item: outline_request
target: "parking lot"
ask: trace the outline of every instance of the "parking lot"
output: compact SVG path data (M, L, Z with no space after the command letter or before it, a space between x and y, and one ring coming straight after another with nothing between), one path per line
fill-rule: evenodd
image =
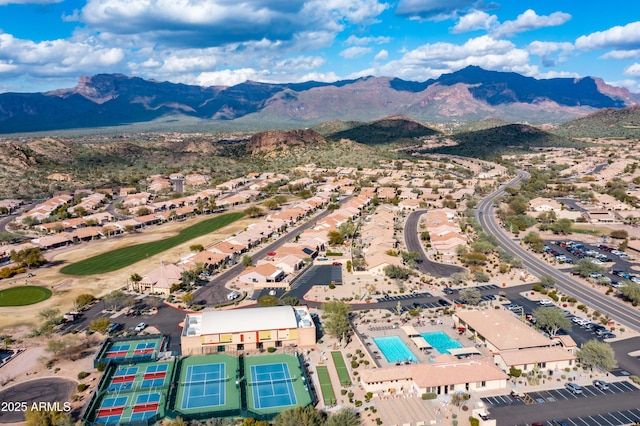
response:
M571 400L581 398L595 397L605 395L628 392L636 392L640 390L629 382L625 381L608 383L609 390L602 390L593 385L582 386L583 394L575 394L564 388L552 389L548 390L525 393L523 398L515 398L510 395L506 395L482 398L482 401L490 408L495 407L517 405L525 405L549 403Z
M581 417L575 417L567 419L560 419L536 423L547 426L617 426L635 424L640 422L640 408L637 409L625 410ZM514 426L532 426L532 423L525 423L523 424L517 424Z

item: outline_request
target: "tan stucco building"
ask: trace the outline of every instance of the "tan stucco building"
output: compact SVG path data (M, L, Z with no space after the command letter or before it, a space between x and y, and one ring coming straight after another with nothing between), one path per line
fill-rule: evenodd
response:
M316 327L308 309L300 306L278 306L250 309L242 309L219 311L206 311L199 313L190 313L186 316L181 337L182 355L196 355L247 350L265 349L270 347L311 346L316 343Z

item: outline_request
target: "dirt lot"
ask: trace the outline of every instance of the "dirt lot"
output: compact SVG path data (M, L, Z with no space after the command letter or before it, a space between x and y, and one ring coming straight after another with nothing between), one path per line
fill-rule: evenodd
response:
M96 296L101 296L115 289L126 287L128 278L134 273L143 275L159 267L161 261L174 262L189 253L189 245L200 244L206 247L242 230L256 220L252 219L242 219L213 233L197 238L159 254L148 258L133 265L111 273L86 276L70 276L59 272L64 265L96 255L127 246L166 238L177 234L180 230L211 217L206 216L182 222L176 222L149 228L133 234L81 244L66 248L57 249L46 253L46 257L53 264L34 271L35 277L29 278L22 276L0 281L0 289L27 284L44 286L52 290L54 295L49 299L35 305L16 307L0 307L0 331L9 326L36 324L39 311L48 308L57 308L63 313L72 310L74 297L82 293L90 293Z

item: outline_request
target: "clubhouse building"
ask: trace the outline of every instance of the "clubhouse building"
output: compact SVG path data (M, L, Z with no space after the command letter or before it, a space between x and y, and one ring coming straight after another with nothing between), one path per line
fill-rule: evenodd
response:
M182 355L198 355L225 352L247 351L290 346L313 346L316 342L316 328L308 308L300 306L277 306L260 308L217 311L213 310L196 313L190 313L186 316L181 337Z

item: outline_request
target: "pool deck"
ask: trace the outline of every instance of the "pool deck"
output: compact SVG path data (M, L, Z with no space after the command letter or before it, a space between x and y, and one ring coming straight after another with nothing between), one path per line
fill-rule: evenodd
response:
M411 325L420 333L443 332L448 335L451 339L459 342L464 347L475 347L475 342L469 338L458 334L450 317L426 318L416 317L413 321L402 323L396 316L392 316L389 323L386 320L357 326L357 330L367 350L378 366L382 367L396 364L388 362L373 340L373 338L389 336L398 336L416 357L420 363L425 362L429 362L430 358L439 356L441 354L435 349L429 349L421 352L401 328L404 325ZM486 348L480 347L478 349L484 356L491 356Z

